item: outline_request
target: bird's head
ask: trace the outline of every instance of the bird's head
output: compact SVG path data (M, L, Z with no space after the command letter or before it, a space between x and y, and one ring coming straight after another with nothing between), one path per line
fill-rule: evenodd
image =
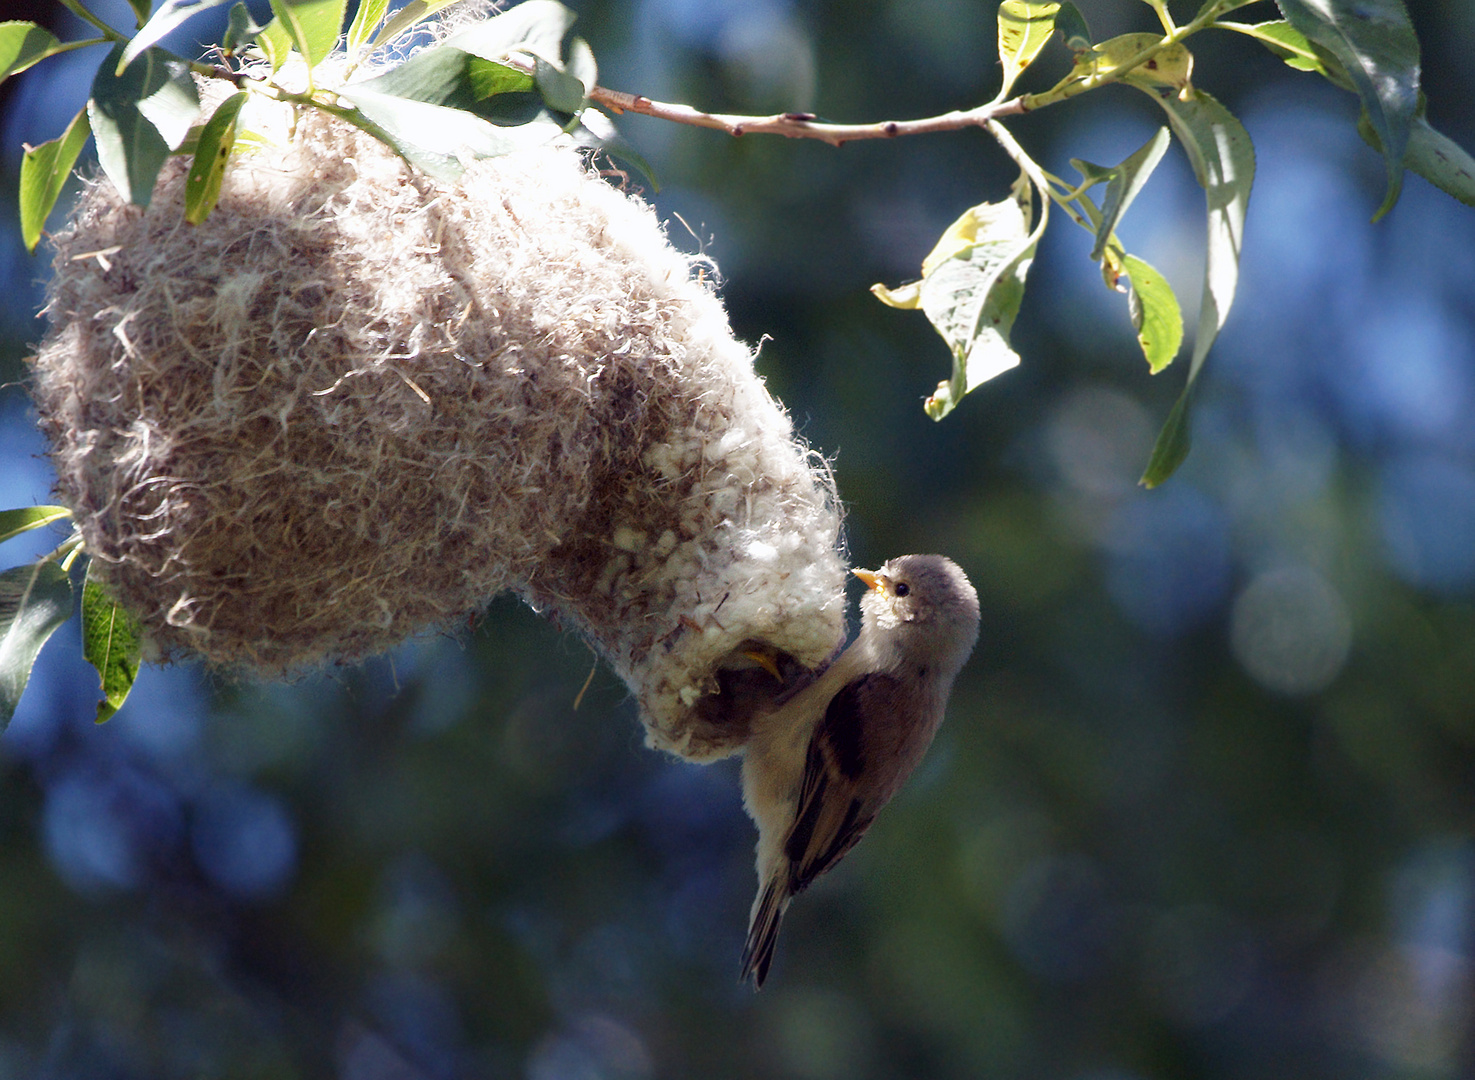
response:
M942 649L959 667L971 652L979 634L980 609L976 591L958 565L941 555L908 555L891 559L876 571L856 570L852 572L869 587L861 601L863 629L901 640L924 642L929 650Z

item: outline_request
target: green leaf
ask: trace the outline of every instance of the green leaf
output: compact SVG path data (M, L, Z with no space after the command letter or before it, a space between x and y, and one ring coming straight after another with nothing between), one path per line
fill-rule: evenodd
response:
M287 60L292 50L292 39L281 18L274 18L256 34L255 42L270 63L273 75L277 72Z
M1105 284L1111 290L1128 292L1129 311L1139 344L1153 374L1158 373L1175 359L1181 345L1183 334L1181 311L1171 286L1149 263L1125 253L1114 231L1106 233L1099 258ZM1062 207L1075 222L1094 235L1102 235L1104 216L1085 192L1081 190L1072 200L1063 202ZM1086 162L1072 162L1083 174L1102 173L1112 176L1117 170L1106 170Z
M510 94L530 94L537 88L533 76L524 70L469 54L465 70L465 77L471 91L474 102L479 103L496 96ZM410 62L417 60L426 53L419 53Z
M1065 0L1059 6L1055 19L1055 28L1059 31L1066 46L1075 54L1092 49L1092 37L1088 24L1077 6L1069 0Z
M561 126L544 120L503 128L461 108L441 106L377 91L372 86L378 79L350 85L339 90L339 96L355 104L360 126L382 140L413 165L437 179L453 180L461 174L468 159L501 155L547 143L561 132Z
M1171 140L1168 128L1161 128L1143 146L1117 166L1107 169L1074 159L1070 162L1093 185L1105 180L1108 186L1096 232L1095 241L1090 257L1095 261L1099 261L1120 220L1143 187L1164 155Z
M1186 458L1191 445L1190 430L1190 397L1192 389L1192 384L1186 386L1175 403L1156 441L1145 471L1139 482L1148 489L1155 488L1169 478L1181 465Z
M457 0L411 0L389 18L370 42L369 48L371 52L391 42L407 30L448 6Z
M1006 95L1020 75L1028 68L1053 35L1055 27L1055 18L1060 9L1060 3L1031 0L1003 0L998 9L998 49L1003 71L1003 80L999 95L1001 99Z
M124 69L141 53L158 42L170 32L196 14L228 2L230 0L165 0L128 43L117 63L115 74L121 75Z
M101 166L122 196L140 206L148 206L157 174L171 150L182 143L199 112L198 94L186 64L158 47L148 49L120 75L115 74L117 58L122 54L118 45L99 69L93 83L88 112Z
M1460 146L1428 124L1424 117L1417 117L1413 124L1405 157L1406 166L1465 204L1475 206L1475 159Z
M99 673L102 698L97 707L96 723L104 723L123 705L137 677L143 652L143 634L141 624L130 612L111 598L95 579L90 565L83 591L81 607L83 656Z
M10 76L22 72L41 60L60 51L62 47L57 38L48 31L33 22L19 21L0 22L0 83Z
M947 415L969 391L1020 363L1008 337L1023 297L1025 281L1041 232L1030 228L1032 188L1028 179L1021 175L1012 198L969 208L945 233L924 264L924 276L919 285L892 292L879 284L871 290L884 302L896 307L920 307L952 351L954 362L951 380L941 383L924 407L935 421Z
M557 63L562 53L562 41L575 19L574 13L555 0L525 0L503 13L452 36L444 43L488 60L501 61L516 53L525 53Z
M48 217L63 189L74 165L91 131L85 107L72 120L62 136L25 151L22 161L19 182L19 197L22 237L28 251L34 251Z
M271 0L272 11L287 33L297 51L305 57L310 68L315 67L332 52L336 45L346 11L346 0Z
M28 682L36 657L50 635L68 619L72 612L72 588L67 573L54 561L44 559L32 565L13 568L0 574L0 734L8 726Z
M228 54L233 54L252 41L260 34L263 28L256 24L245 4L238 0L230 9L228 24L222 42L222 50Z
M456 47L444 45L422 50L403 63L376 77L348 85L341 93L350 99L361 93L393 97L466 111L494 120L501 118L486 103L489 98L516 93L531 95L535 85L532 76L526 72L483 59Z
M185 220L196 226L205 220L218 201L227 164L235 142L237 117L248 96L247 92L241 91L225 99L200 132L185 189Z
M1216 28L1228 29L1255 38L1294 69L1322 74L1331 77L1323 59L1325 53L1316 49L1306 36L1282 19L1254 24L1226 21L1217 23ZM1345 88L1353 89L1349 79Z
M382 20L387 9L388 0L360 0L358 7L349 29L347 39L347 52L350 57L355 56L359 50L369 39L374 30Z
M1167 112L1169 122L1189 158L1198 181L1205 190L1208 216L1205 279L1187 383L1191 387L1228 315L1236 291L1245 213L1256 170L1253 145L1241 123L1208 93L1192 89L1187 97L1129 74L1125 81L1151 95ZM1183 418L1174 437L1183 440L1186 455L1187 421ZM1179 463L1182 458L1160 457L1155 450L1154 461ZM1187 394L1179 400L1186 411Z
M1155 268L1143 260L1131 255L1124 255L1122 260L1125 273L1130 282L1129 310L1137 337L1152 374L1157 374L1170 364L1180 349L1183 337L1183 322L1179 305L1170 285Z
M539 92L547 106L556 112L571 115L577 114L587 99L585 88L579 80L553 63L540 56L534 58L534 79Z
M23 533L46 525L54 521L71 516L71 511L64 507L43 505L0 511L0 543Z
M1404 161L1405 165L1463 203L1475 206L1475 159L1456 143L1433 128L1421 114L1413 122ZM1358 132L1372 148L1380 152L1382 147L1365 111L1358 120Z
M141 26L148 20L151 4L151 0L129 0L129 3L135 15L137 25Z
M1372 220L1379 220L1396 202L1401 190L1404 157L1418 103L1420 58L1418 40L1402 0L1276 0L1281 12L1295 29L1336 58L1351 78L1383 149L1388 180L1385 198Z

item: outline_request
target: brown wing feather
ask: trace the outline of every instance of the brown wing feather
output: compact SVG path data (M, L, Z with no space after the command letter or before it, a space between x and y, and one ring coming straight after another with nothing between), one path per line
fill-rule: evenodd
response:
M811 740L808 751L796 819L785 842L785 855L790 862L789 885L791 894L804 890L813 880L833 867L861 838L890 794L890 785L885 786L883 799L857 797L855 783L867 766L867 760L885 741L878 729L884 728L902 688L899 680L888 674L870 673L846 685L833 697Z

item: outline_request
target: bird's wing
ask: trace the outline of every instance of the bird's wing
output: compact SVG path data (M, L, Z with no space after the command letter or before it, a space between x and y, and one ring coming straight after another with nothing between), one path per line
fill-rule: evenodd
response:
M900 680L888 674L869 673L845 685L831 700L810 741L795 822L785 841L784 852L790 864L790 893L797 893L837 863L864 834L891 793L889 782L862 792L857 783L865 769L879 765L867 759L878 748L875 729L894 715L902 688Z

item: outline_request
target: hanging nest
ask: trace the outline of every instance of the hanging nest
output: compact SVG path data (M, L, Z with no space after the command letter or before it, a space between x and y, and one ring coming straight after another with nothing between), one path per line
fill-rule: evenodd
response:
M649 206L602 181L575 150L551 147L475 163L449 185L418 174L375 139L311 110L288 132L284 107L252 99L242 125L279 136L280 146L232 159L217 208L202 226L182 221L186 160L170 160L146 210L124 203L106 180L89 182L55 243L48 330L34 363L33 390L65 505L72 508L96 567L164 655L196 654L215 667L271 679L379 653L424 630L459 630L505 588L584 635L632 688L652 745L701 760L725 755L742 743L745 713L781 685L748 654L763 653L789 675L824 664L844 638L844 604L837 501L827 467L801 443L754 371L752 351L736 340L700 261L673 249Z

